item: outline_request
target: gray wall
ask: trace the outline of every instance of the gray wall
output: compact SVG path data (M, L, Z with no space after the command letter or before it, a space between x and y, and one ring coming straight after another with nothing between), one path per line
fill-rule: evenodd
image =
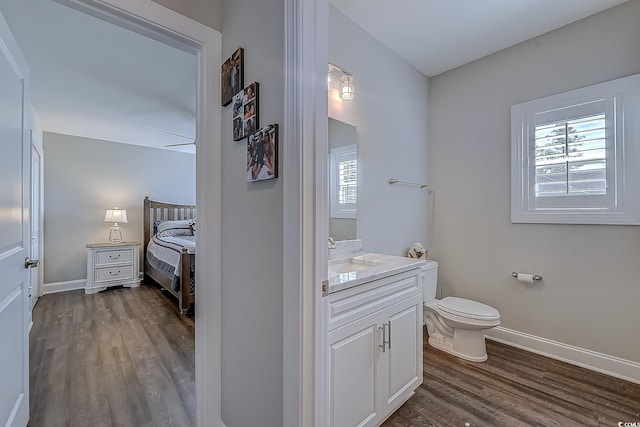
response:
M427 228L427 210L428 192L415 187L388 184L388 179L393 178L422 183L427 183L427 124L429 85L427 78L359 27L331 5L329 17L329 58L330 62L352 73L355 77L356 97L349 101L342 101L334 96L329 96L329 117L355 125L358 130L359 191L358 198L357 233L363 241L363 250L394 255L406 255L407 248L414 242L428 243Z
M232 114L230 105L222 109L222 302L222 345L221 349L222 385L222 420L228 427L243 426L279 427L283 422L283 222L283 192L281 179L250 183L246 183L246 139L234 143L232 137ZM284 18L283 2L279 0L226 0L223 5L223 62L239 47L244 47L245 69L245 84L259 81L259 119L262 126L277 122L280 126L280 154L287 148L282 144L286 136L282 134L284 94L283 70L284 66ZM288 173L280 169L280 174Z
M495 306L501 313L501 322L504 327L640 363L640 347L637 342L638 306L640 299L640 226L510 224L510 105L640 72L640 0L632 1L564 27L430 79L430 125L429 176L435 190L433 202L434 219L430 233L431 257L440 261L439 284L444 294L471 298ZM524 285L511 278L511 271L539 273L545 277L542 283Z
M195 201L195 155L45 132L44 137L44 284L76 280L86 278L86 243L107 241L111 224L103 222L105 210L116 206L127 210L128 223L121 225L124 240L143 242L143 199L146 194L156 200L192 205Z

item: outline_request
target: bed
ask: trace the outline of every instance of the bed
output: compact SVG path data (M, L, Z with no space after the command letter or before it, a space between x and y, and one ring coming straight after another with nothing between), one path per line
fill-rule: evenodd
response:
M150 200L147 195L144 200L144 242L143 249L145 278L151 279L178 299L178 304L181 314L187 314L191 306L195 301L194 283L195 261L195 237L193 231L195 227L196 205L181 205ZM171 223L178 224L185 229L174 236L170 231L168 236L157 236L156 232ZM188 223L192 231L190 236L183 224ZM166 234L160 231L160 235Z

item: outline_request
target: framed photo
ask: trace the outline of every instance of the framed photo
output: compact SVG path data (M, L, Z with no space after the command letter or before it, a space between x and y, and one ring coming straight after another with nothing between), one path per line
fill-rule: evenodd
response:
M233 137L234 141L238 141L255 132L259 125L258 115L259 99L258 90L259 92L259 83L254 82L233 96L233 104L232 108L233 116Z
M233 96L243 88L244 84L244 52L243 48L239 48L222 64L221 77L221 102L222 106L228 105L232 100Z
M267 180L277 178L278 174L277 168L278 162L278 124L270 124L256 131L248 136L247 147L247 182L253 182Z

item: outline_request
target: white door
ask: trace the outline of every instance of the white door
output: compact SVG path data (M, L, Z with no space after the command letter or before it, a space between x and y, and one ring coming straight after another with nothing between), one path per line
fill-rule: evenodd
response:
M28 275L25 264L29 249L29 187L30 146L23 128L25 105L25 94L27 90L26 65L3 17L0 13L0 425L25 427L29 417L29 389L28 318L29 314Z
M30 217L30 257L38 260L40 252L40 242L39 238L40 232L40 199L41 195L40 190L41 156L37 149L31 144L31 194ZM40 268L29 268L30 275L29 282L30 311L34 307L40 294L39 284L40 282ZM30 134L30 142L33 143L33 132L31 129Z

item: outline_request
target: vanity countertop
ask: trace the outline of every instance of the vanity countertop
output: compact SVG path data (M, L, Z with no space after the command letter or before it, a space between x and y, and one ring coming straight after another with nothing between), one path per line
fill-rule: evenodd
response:
M329 260L329 280L328 293L330 294L379 279L385 277L404 272L425 265L425 261L418 259L373 253L366 253L360 252L348 254Z

